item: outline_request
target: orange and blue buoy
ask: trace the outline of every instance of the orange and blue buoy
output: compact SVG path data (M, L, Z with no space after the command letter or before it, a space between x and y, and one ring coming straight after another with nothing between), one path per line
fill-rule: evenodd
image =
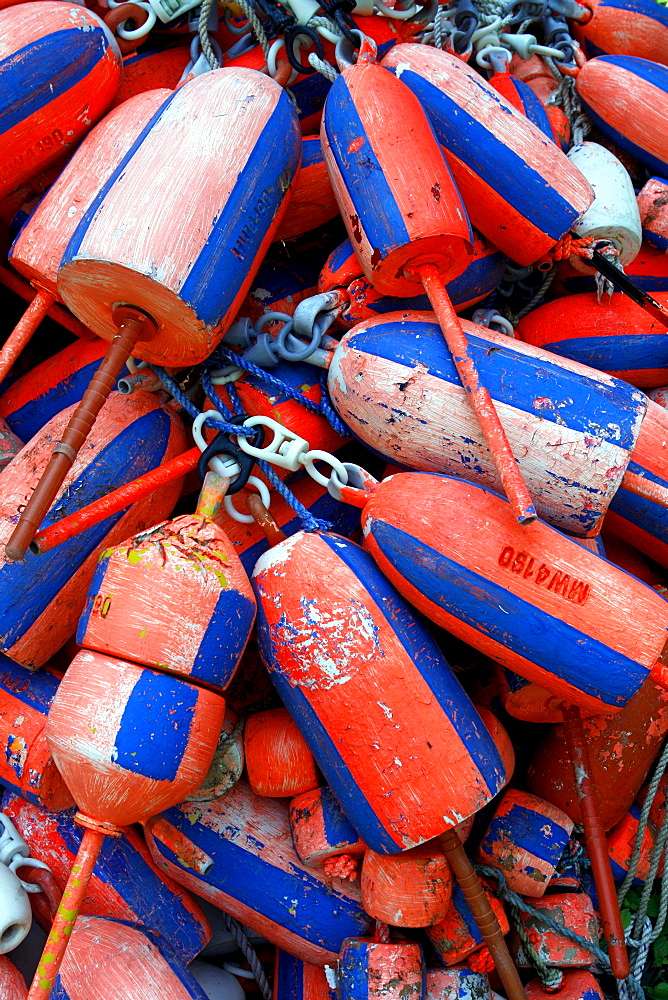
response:
M632 56L668 65L668 12L662 5L649 0L584 0L586 13L582 19L570 21L574 36L580 43L586 56L590 59L603 55L621 55Z
M424 1000L426 968L421 946L413 941L384 942L361 939L349 939L343 943L337 966L337 1000Z
M336 994L334 990L330 988L323 968L303 961L280 948L277 947L274 966L273 1000L335 1000Z

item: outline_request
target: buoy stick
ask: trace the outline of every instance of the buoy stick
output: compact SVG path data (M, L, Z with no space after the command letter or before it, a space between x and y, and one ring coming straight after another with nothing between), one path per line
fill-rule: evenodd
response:
M437 267L432 264L424 264L419 269L420 277L437 318L461 380L481 428L502 482L503 487L519 523L528 524L536 519L536 510L526 486L489 392L480 382L478 372L468 350L467 338L445 288Z
M454 874L495 963L496 969L505 989L508 1000L526 1000L525 990L509 952L500 926L478 877L466 854L457 834L454 830L449 830L439 836L440 844Z
M632 493L654 502L664 508L668 508L668 490L667 488L644 477L627 471L624 475L621 482L620 487L625 489Z
M118 332L112 341L100 366L91 380L59 443L55 447L50 459L5 548L8 559L14 560L22 559L56 496L81 447L94 424L98 414L109 395L122 369L138 340L145 338L153 328L152 321L135 310L116 311L119 325Z
M97 829L86 828L59 906L28 993L28 1000L48 1000L65 953L72 929L85 896L92 873L105 837L105 833Z
M601 918L613 975L622 980L628 977L630 969L621 917L611 868L605 831L601 823L589 752L584 734L580 709L576 706L563 704L562 708L564 719L564 732L574 771L574 781L582 815L586 842L599 901Z
M54 301L47 311L47 315L77 337L87 339L93 339L95 335L68 311L65 307ZM13 272L0 265L0 283L14 293L29 303L33 301L37 294L33 286Z
M257 494L249 494L246 499L246 506L260 528L269 542L271 547L285 540L287 536L281 529L276 521Z
M0 350L0 382L6 377L15 362L48 312L55 299L53 295L41 287Z
M668 309L650 295L628 276L597 250L594 249L590 263L620 291L628 296L661 323L664 327L668 327Z
M37 555L45 553L107 518L164 486L185 475L196 468L201 452L195 447L155 469L122 486L103 497L58 521L36 534L30 545L30 551Z

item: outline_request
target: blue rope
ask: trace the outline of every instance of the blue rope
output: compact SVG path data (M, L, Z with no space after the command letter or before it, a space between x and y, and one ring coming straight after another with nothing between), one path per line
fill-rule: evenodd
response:
M350 436L351 432L335 411L331 403L327 387L327 377L324 371L320 379L321 395L321 403L316 403L306 397L297 389L292 387L257 365L227 348L219 346L216 355L220 355L264 383L278 393L293 399L310 412L325 417L336 432L345 437Z
M182 391L177 382L173 379L160 366L148 365L156 373L169 393L180 403L189 415L194 419L199 416L201 412ZM210 426L219 431L250 437L254 434L254 429L241 427L220 420L213 415L205 421ZM220 399L214 394L212 401L216 405L216 409L220 410Z
M308 532L325 531L332 528L332 523L315 517L306 508L279 477L273 467L268 462L258 459L257 464L276 491L294 510L297 515L304 530ZM209 370L202 370L201 381L207 397L219 410L222 406L228 410L212 382ZM231 381L225 386L232 410L237 415L245 413L244 408L234 385ZM230 425L233 434L243 429L235 425Z

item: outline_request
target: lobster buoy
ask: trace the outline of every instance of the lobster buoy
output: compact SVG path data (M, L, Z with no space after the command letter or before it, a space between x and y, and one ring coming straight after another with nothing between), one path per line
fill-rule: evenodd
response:
M23 182L39 174L73 148L109 107L119 87L121 76L121 55L113 36L97 15L81 6L55 2L26 3L0 11L0 73L3 89L3 125L1 143L0 198ZM17 93L22 95L22 103L16 104Z
M366 851L362 864L361 881L362 903L367 913L382 923L398 927L425 927L433 925L443 919L449 907L452 894L453 878L448 862L437 844L425 844L393 855L381 855L371 850Z
M580 43L586 56L590 59L602 55L613 55L632 56L668 65L668 11L650 0L586 0L584 5L587 12L581 21L575 20L570 22L574 36Z
M365 552L352 542L334 534L302 531L279 543L257 561L252 580L258 599L258 635L260 651L278 692L294 718L341 807L363 841L377 853L392 854L418 845L456 825L491 799L507 780L504 763L488 732L433 641ZM386 738L389 722L393 739Z
M474 231L473 236L473 254L470 262L462 273L447 283L445 287L456 312L460 313L481 301L497 288L501 280L507 261L505 255ZM338 322L350 328L359 322L406 307L407 303L405 298L380 294L357 269L361 275L350 282L347 287L349 299L338 316ZM431 309L427 295L419 295L410 299L410 307L416 309ZM357 260L349 240L350 255Z
M501 869L511 890L530 897L542 897L565 849L574 826L573 822L563 811L531 794L510 788L504 794L481 842L478 852L478 861Z
M471 354L490 392L530 493L541 516L556 526L577 535L594 534L623 477L629 454L633 451L648 402L644 395L618 380L463 320ZM457 475L499 491L502 485L480 430L466 404L466 394L433 316L425 313L393 313L362 324L344 336L331 361L328 382L331 398L341 418L364 444L404 467Z
M3 652L24 666L34 668L44 664L74 632L100 550L156 523L169 514L181 490L178 480L76 536L50 552L38 557L29 552L23 561L11 562L0 552L0 625ZM128 397L115 392L105 403L98 423L65 480L63 487L45 520L44 527L181 453L185 448L185 436L180 419L148 393L138 392ZM3 495L0 501L0 538L4 544L14 528L17 514L26 502L68 420L76 407L72 405L48 422L3 471Z
M28 992L24 977L17 968L6 955L0 955L0 995L9 999L7 1000L27 1000Z
M144 1000L158 996L165 1000L209 1000L208 995L162 936L145 927L123 921L93 916L81 916L73 930L66 954L51 992L51 1000L85 1000L92 995L101 1000Z
M642 238L640 216L632 181L626 169L617 157L601 144L593 142L582 142L569 150L568 157L589 181L595 193L595 199L584 214L573 226L573 232L580 238L592 238L596 241L604 241L617 250L619 263L624 267L634 260L640 249ZM575 256L571 259L575 269L586 271L590 266L582 258Z
M521 676L508 668L498 665L495 674L498 682L500 698L507 713L514 718L535 723L551 723L563 721L562 701L558 696Z
M190 962L207 944L210 937L210 928L206 917L194 899L177 884L167 879L153 861L143 841L131 827L119 838L108 838L102 848L96 870L91 879L81 912L88 915L110 917L138 923L165 937L183 962ZM55 815L8 792L2 799L2 810L12 821L30 848L30 856L46 863L52 871L61 892L66 883L82 837L82 829L74 822L72 809Z
M602 712L622 709L650 675L664 686L666 682L661 658L668 624L668 604L651 589L541 521L522 527L516 523L506 501L496 494L465 482L434 474L402 473L378 483L365 497L362 521L365 546L392 584L427 617L483 653L578 706Z
M274 965L273 996L271 1000L335 1000L335 993L330 988L323 968L305 962L277 947Z
M79 401L105 353L104 343L98 338L79 338L74 343L55 354L12 383L0 398L0 415L14 432L24 441L29 441L48 421L62 410ZM125 368L123 374L131 374Z
M654 248L664 254L668 253L668 182L662 178L653 177L649 179L637 196L637 200L642 226L643 238Z
M588 718L583 721L584 734L590 751L593 781L596 787L602 825L607 831L617 824L633 802L668 731L668 695L651 681L647 681L621 712ZM563 810L576 822L583 822L574 782L572 765L568 751L563 726L556 724L536 749L527 774L528 789Z
M640 388L652 388L668 382L668 347L664 324L625 295L619 292L604 296L600 303L594 291L559 298L538 307L519 321L516 332L524 342L614 376ZM668 292L655 292L654 297L664 305L668 302Z
M459 885L455 883L449 908L443 920L425 929L439 960L446 966L453 966L481 951L489 958L481 933ZM494 897L487 887L483 884L484 892L504 934L509 931L509 924L502 902ZM482 964L476 961L468 962L475 971L489 971L483 959Z
M548 966L560 968L589 967L592 962L592 953L584 944L580 945L541 922L540 917L519 913L519 919L539 959ZM585 893L560 893L532 900L532 906L546 916L577 934L592 946L597 946L599 938L599 923L590 898ZM532 967L518 936L514 931L510 946L517 965L522 968Z
M174 47L156 48L139 52L133 51L123 55L123 74L120 86L112 107L119 105L141 93L152 90L166 88L173 90L181 79L184 71L190 60L190 46L183 45Z
M576 81L577 91L586 114L597 128L615 145L638 160L651 171L665 177L668 173L668 137L664 126L668 110L668 67L648 60L629 55L604 55L590 60L581 69Z
M510 62L509 69L512 77L526 83L543 104L550 123L554 140L563 151L567 153L570 143L570 122L563 110L549 102L559 85L552 71L543 58L537 55L533 55L528 59L523 59L516 53Z
M304 136L302 140L302 153L301 166L295 181L294 191L287 211L276 232L274 239L278 241L294 238L319 227L337 216L339 209L332 189L318 136Z
M149 848L157 864L176 881L237 919L278 946L306 962L321 966L334 963L344 938L365 933L370 920L360 905L359 890L349 883L333 884L319 865L303 865L295 852L290 835L287 803L277 799L255 796L247 784L240 780L224 797L208 802L185 802L150 821L145 828Z
M255 617L255 600L248 578L226 534L212 521L195 514L184 515L104 550L98 562L77 632L77 641L88 649L110 654L223 689L229 684L250 636Z
M58 688L59 679L47 669L30 672L0 654L0 742L6 749L0 760L0 780L3 786L14 789L31 802L44 807L55 813L72 805L73 800L56 766L44 734L44 729L49 709Z
M587 180L556 145L487 83L475 69L453 55L430 47L402 44L394 47L381 63L411 89L426 111L445 154L474 226L513 260L522 265L532 264L551 249L572 227L593 201L594 194Z
M465 966L460 965L453 968L428 968L426 974L425 1000L492 1000L492 993L488 978L484 973L476 972Z
M305 792L290 801L290 825L293 843L300 860L306 864L321 863L340 855L356 857L364 853L366 846L360 839L328 787L322 787Z
M644 290L654 294L655 292L668 291L668 256L644 241L637 257L624 271ZM556 277L550 287L550 292L557 295L573 294L596 290L595 277L590 274L584 274L576 270L569 259L559 264Z
M249 783L253 792L261 796L283 797L294 796L317 788L318 776L314 759L303 737L285 708L277 708L258 713L247 718L244 733L244 750Z
M551 140L556 141L553 132L551 121L543 104L536 94L528 84L510 72L498 72L493 74L489 81L490 85L500 94L518 111L537 127L541 132Z
M99 185L92 207L83 215L65 251L58 272L58 291L73 313L102 338L110 340L118 333L113 317L116 302L126 302L153 318L132 354L153 363L173 366L197 363L210 355L237 311L283 212L300 159L300 140L296 116L288 96L271 78L246 69L222 69L193 79L172 93L161 105L114 172ZM169 187L170 198L160 199L146 213L145 177L150 175L152 185ZM97 163L106 159L105 143L97 146ZM170 263L156 273L154 266L156 258ZM203 180L194 189L192 183L194 172ZM213 280L215 274L225 272L225 282Z
M525 984L525 989L528 1000L548 1000L555 997L561 1000L604 1000L604 995L597 980L589 971L582 969L569 969L562 972L563 978L562 984L557 991L553 989L547 990L538 978L531 980Z
M637 804L633 804L607 836L608 851L614 879L618 883L622 883L629 871L639 832L640 809ZM652 822L648 822L643 831L635 874L632 882L633 886L643 885L649 877L651 865L651 856L656 844L657 830Z
M343 943L337 966L337 1000L424 1000L426 971L421 946L417 943L405 941L391 942L370 941L361 939L349 939Z

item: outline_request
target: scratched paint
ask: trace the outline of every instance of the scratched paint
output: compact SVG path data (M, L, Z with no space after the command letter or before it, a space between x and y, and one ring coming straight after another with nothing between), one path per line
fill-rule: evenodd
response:
M0 11L0 149L2 153L2 166L0 170L0 198L24 181L37 175L72 149L109 107L120 84L121 72L121 56L113 37L97 15L81 6L50 2L38 8L11 7Z
M574 36L580 43L586 56L590 58L605 54L634 56L664 65L668 64L668 11L649 0L592 0L589 9L594 13L583 25L575 21L571 22Z
M298 532L259 558L252 579L258 598L258 630L260 650L278 692L294 718L344 812L364 842L379 853L393 853L429 840L482 807L506 781L505 767L491 737L433 641L365 553L353 543L335 535Z
M366 912L380 922L399 927L427 927L443 919L448 909L452 895L453 877L449 866L438 844L427 844L393 855L381 855L367 849L362 863L361 880L362 901Z
M144 1000L148 997L158 996L163 1000L208 1000L207 995L164 938L141 927L119 921L90 916L80 916L74 928L57 978L51 994L54 1000L113 1000L121 996L126 1000Z
M166 99L110 177L101 185L95 198L79 223L63 256L57 279L60 296L80 320L105 339L111 340L116 331L112 307L119 301L130 301L153 317L159 329L155 336L133 350L135 355L156 364L183 365L201 362L211 353L237 312L282 215L300 159L301 143L295 109L286 94L270 77L250 70L225 68L188 81ZM170 191L170 197L156 200L148 220L145 210L146 189ZM193 186L192 176L209 179ZM98 157L105 158L104 146L99 147ZM214 280L222 272L226 281Z
M279 708L257 713L247 719L244 731L244 750L249 784L255 794L276 797L290 797L317 788L318 776L314 759L303 737L286 709Z
M335 1000L336 993L329 988L325 972L322 968L309 964L277 947L274 968L273 993L273 1000Z
M339 1000L425 1000L425 965L421 945L406 941L385 943L356 939L348 939L343 944L337 967L338 978L337 993Z
M381 482L371 494L362 515L365 546L397 589L426 616L503 665L578 705L601 712L621 709L639 689L654 667L659 680L668 624L668 605L654 590L539 520L521 528L512 517L507 499L462 481L426 473L401 473Z
M668 731L668 695L651 681L647 681L620 713L595 715L583 721L584 733L590 752L593 779L596 786L600 818L605 829L609 830L617 824L631 805L643 782ZM535 748L527 777L528 789L563 810L576 822L582 822L579 803L574 785L572 767L562 726L556 724Z
M634 803L609 834L607 838L609 856L614 879L618 884L623 881L629 869L639 829L640 808ZM647 881L650 871L651 856L657 840L657 829L650 820L643 831L636 873L632 883L633 886L641 886Z
M555 143L487 83L475 69L451 54L427 46L397 45L383 58L382 65L395 74L413 91L428 114L475 227L519 264L531 264L548 251L593 202L593 191L581 172L570 163Z
M566 813L538 797L516 789L506 791L497 808L478 849L478 859L481 863L494 866L502 870L509 888L528 897L539 897L543 895L567 845L574 823Z
M320 134L324 157L343 220L367 279L383 294L412 296L421 293L421 285L405 276L405 271L416 258L436 264L445 282L462 274L471 256L473 239L464 205L421 104L401 81L388 76L377 64L361 61L345 69L335 81L328 95Z
M334 963L345 937L364 934L370 919L361 906L359 888L352 883L329 878L320 864L303 865L295 852L290 833L287 802L255 795L243 780L222 798L206 803L184 803L168 810L146 826L147 842L154 859L172 878L231 915L275 944L307 962L322 966Z
M49 711L46 733L55 761L80 810L94 819L122 825L142 821L180 800L202 783L211 762L216 745L210 734L220 732L226 702L217 694L174 677L89 650L80 651L70 665Z
M559 992L564 996L564 1000L600 1000L604 1000L604 995L597 980L590 972L580 969L565 969L562 974L563 982ZM528 1000L546 1000L550 996L554 996L553 992L548 992L542 985L537 977L524 985Z
M57 272L63 255L76 228L93 201L101 184L106 182L171 91L163 89L138 95L123 106L107 114L85 139L72 158L41 200L39 204L19 233L10 250L8 257L13 267L26 278L34 280L58 298ZM105 156L102 162L99 155L100 146L104 148Z
M654 248L665 254L668 249L668 183L662 178L654 177L649 179L638 194L638 205L643 231L643 238Z
M463 320L472 357L492 397L526 483L542 518L574 534L594 534L621 481L639 434L648 400L642 393L609 376ZM328 376L330 394L340 416L363 443L401 465L420 470L446 472L502 492L500 479L440 331L429 313L392 313L364 323L348 333L334 353Z
M485 948L482 936L468 904L459 885L455 884L453 888L451 903L445 916L442 920L427 929L427 934L440 962L446 966L456 965ZM483 889L504 935L509 931L509 923L502 902L494 897L483 882Z
M562 968L591 966L591 953L587 948L572 941L541 923L540 915L521 914L519 918L530 942L541 960L550 966ZM597 946L600 934L598 919L589 896L582 893L564 893L552 895L532 901L532 905L538 910L582 937L590 943ZM531 966L514 931L509 946L518 968L526 968Z
M42 665L73 635L100 550L156 523L169 514L180 492L181 481L171 483L40 557L30 553L20 562L9 562L3 548L14 528L19 514L31 495L73 411L74 404L49 421L3 471L3 492L0 501L0 648L18 662L32 669ZM181 453L186 447L184 430L179 417L149 394L141 392L128 396L112 393L67 476L42 526L46 526Z
M79 913L93 916L108 917L139 923L162 935L185 963L189 962L209 943L210 931L207 919L195 900L182 888L164 875L153 860L142 839L133 828L129 828L120 838L105 838ZM83 828L74 822L74 810L68 810L57 815L23 800L12 792L6 792L2 800L2 810L12 821L29 846L31 856L46 863L50 867L62 892L67 881L83 834Z
M426 1000L491 1000L492 995L491 988L488 978L484 973L476 972L465 966L461 966L452 969L440 968L428 968L426 972L426 983L425 992Z
M290 827L295 850L302 861L307 864L320 862L339 854L358 856L365 852L366 847L346 817L328 786L305 792L290 801Z
M0 995L9 1000L27 1000L28 991L26 983L23 976L12 962L8 956L4 954L0 956Z

